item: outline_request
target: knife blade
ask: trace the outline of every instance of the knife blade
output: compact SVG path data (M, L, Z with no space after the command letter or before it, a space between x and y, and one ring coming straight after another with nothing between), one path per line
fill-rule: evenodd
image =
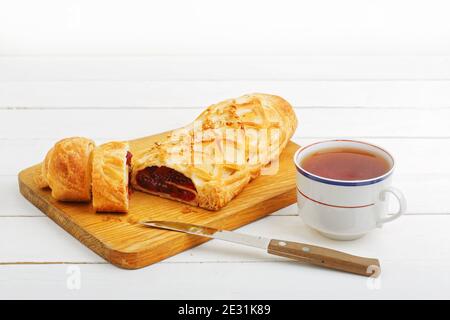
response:
M217 229L211 227L173 221L151 221L142 221L139 223L145 226L174 231L200 236L217 239L240 244L265 250L270 254L284 257L332 269L368 276L376 277L381 273L379 261L373 258L369 258L352 255L339 251L331 249L303 243L273 239L245 234L232 231Z
M209 227L179 222L167 221L145 221L140 223L146 226L175 231L217 239L263 249L267 249L270 239L262 237L255 236L224 230L217 229Z

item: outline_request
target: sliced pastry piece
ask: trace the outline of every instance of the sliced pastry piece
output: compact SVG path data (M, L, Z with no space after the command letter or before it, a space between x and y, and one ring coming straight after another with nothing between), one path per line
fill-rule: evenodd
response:
M40 188L50 187L53 197L58 200L65 201L74 201L79 202L90 201L91 197L91 153L94 148L95 144L92 140L80 137L73 137L64 139L56 143L52 149L48 152L45 159L35 177L35 181Z
M280 97L266 94L250 94L218 103L207 108L194 122L183 128L174 131L163 141L158 142L134 156L131 183L135 189L211 210L217 210L223 207L232 199L254 178L260 174L261 170L277 159L293 134L297 126L297 118L290 104Z
M127 212L129 205L129 175L132 155L129 150L129 146L127 142L109 142L94 149L93 153L92 178L92 186L93 208L99 212Z

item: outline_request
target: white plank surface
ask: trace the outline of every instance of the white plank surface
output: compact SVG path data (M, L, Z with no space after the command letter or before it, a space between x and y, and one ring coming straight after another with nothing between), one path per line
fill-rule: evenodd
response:
M238 231L272 238L296 241L315 244L349 252L353 254L378 257L382 263L388 261L432 261L450 264L450 235L447 231L450 227L450 217L446 215L435 215L431 216L417 215L410 215L388 224L355 241L336 241L327 239L306 226L298 216L270 216L238 229ZM0 264L19 263L67 262L76 263L104 263L103 259L93 253L46 217L12 217L1 219L0 249L2 253ZM285 259L269 255L260 250L215 240L165 260L168 263L219 262L232 262L285 261ZM291 206L285 210L295 212L295 206ZM24 238L23 233L32 236ZM422 252L418 257L417 252Z
M381 259L383 273L375 290L367 278L326 270L291 262L278 258L272 258L261 252L231 244L212 241L155 265L137 271L124 271L103 263L102 260L57 228L51 227L47 218L27 218L20 224L16 219L2 218L13 228L15 223L25 232L31 232L37 228L40 232L34 232L35 240L28 243L10 241L14 234L7 234L10 243L15 243L3 250L8 258L16 262L11 264L4 260L0 266L1 298L34 297L41 291L40 298L182 298L270 298L275 299L310 298L334 298L339 291L339 298L447 298L450 287L450 278L446 269L450 263L448 231L450 221L448 217L438 216L429 217L409 216L373 232L366 237L353 242L342 242L327 240L305 227L298 217L269 217L241 229L242 231L301 241L308 241L359 254L374 255ZM80 274L80 290L70 290L67 284L74 272ZM34 259L34 263L24 262L23 257ZM117 288L122 290L111 290L111 283ZM292 283L302 284L292 287Z
M172 56L138 56L132 57L98 56L0 56L0 81L165 81L172 80L195 81L199 80L216 81L244 80L251 81L269 81L332 80L336 81L349 80L359 81L378 80L397 80L420 81L427 80L450 81L450 56L437 55L433 56L385 56L379 55L355 56L318 56L310 55L300 56L290 55L284 56L248 55L184 56L176 55Z
M0 82L0 108L73 108L180 108L193 107L201 108L215 102L253 92L264 92L280 95L297 107L400 108L450 108L450 81L442 81L281 81L122 81L6 81Z
M445 43L428 38L430 56L381 55L329 56L288 54L302 49L293 44L284 56L265 55L271 50L232 54L205 51L203 55L117 56L84 56L80 50L68 55L65 49L42 45L24 55L26 43L14 47L8 38L0 52L0 73L0 192L2 199L0 210L0 298L325 298L450 298L450 238L450 206L447 201L450 188L450 93L450 57L441 55L447 51ZM72 135L87 135L99 143L112 139L130 139L178 127L190 122L206 105L254 90L284 95L295 107L301 123L294 139L301 146L321 139L338 137L359 138L381 145L393 153L397 161L394 184L404 191L408 200L408 215L356 241L342 242L328 240L306 227L296 215L295 206L290 206L266 218L242 228L242 232L313 243L381 259L383 271L379 289L373 290L364 278L297 264L237 245L213 241L142 270L126 271L113 267L79 243L21 197L17 185L17 171L39 162L55 140ZM81 289L71 291L67 285L72 272L81 271ZM438 18L429 30L438 30L442 36L448 31ZM68 3L61 1L55 8L62 11ZM24 33L31 24L16 29L17 33ZM0 26L17 22L0 19ZM51 49L56 56L39 56ZM360 43L356 50L364 50L364 43ZM47 26L62 22L48 21ZM317 44L309 50L319 50Z
M16 138L56 138L77 135L82 135L98 139L130 139L149 135L180 127L191 122L201 113L202 109L162 110L142 110L138 109L126 110L56 110L46 109L44 110L0 110L0 139ZM450 138L450 128L447 123L450 118L450 109L410 109L406 110L396 109L330 109L315 108L311 109L295 109L299 122L295 137L395 137L416 138L420 137L433 138ZM31 129L23 130L24 126Z
M234 263L191 263L175 264L161 263L149 268L132 271L124 271L109 265L14 265L0 266L0 298L7 299L19 298L26 299L39 297L41 299L208 299L277 299L439 299L449 299L448 291L450 284L448 265L432 261L385 262L384 267L387 271L383 273L379 282L374 283L364 277L343 274L332 271L327 272L314 267L302 266L294 262ZM79 276L79 290L75 280L75 276Z
M362 55L373 54L385 55L408 54L450 54L449 43L443 40L450 36L447 14L450 8L448 1L436 0L425 2L417 0L379 0L375 4L369 0L319 0L314 1L300 0L280 0L275 4L268 0L230 0L225 3L212 3L207 0L175 0L157 1L131 0L126 3L119 0L42 0L37 3L31 0L17 0L0 4L0 30L6 30L2 34L2 44L0 54L62 54L66 55L125 54L270 54L345 55L354 54Z

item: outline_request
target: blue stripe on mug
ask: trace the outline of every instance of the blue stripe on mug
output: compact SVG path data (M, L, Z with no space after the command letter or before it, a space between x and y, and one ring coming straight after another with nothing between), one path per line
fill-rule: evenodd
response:
M382 181L389 177L392 173L392 169L388 174L378 178L368 180L356 181L349 181L335 180L324 178L310 174L298 166L296 166L297 171L304 176L312 180L323 183L332 185L341 186L362 186L374 184Z

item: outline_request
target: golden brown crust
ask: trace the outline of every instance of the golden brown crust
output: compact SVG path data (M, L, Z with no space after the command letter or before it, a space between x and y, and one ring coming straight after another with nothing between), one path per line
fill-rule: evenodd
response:
M290 104L280 97L266 94L251 94L224 101L210 106L192 123L181 129L173 131L167 141L163 141L134 156L131 183L135 189L154 194L161 195L141 187L136 180L137 173L147 167L156 166L165 166L173 169L191 179L196 189L196 199L189 204L212 210L217 210L223 207L240 192L251 180L261 174L261 170L277 158L292 136L297 126L297 118Z
M128 176L127 153L129 149L128 143L124 142L109 142L98 147L93 151L92 174L92 186L93 206L96 211L101 212L127 212L129 204L128 187Z
M41 163L34 177L35 182L39 188L45 188L49 187L48 182L47 176L48 168L49 163L52 156L53 151L52 147L48 152L46 156L44 161Z
M41 170L43 181L46 179L48 184L52 191L52 195L55 199L63 201L75 201L79 202L90 201L91 197L91 152L96 144L90 139L79 137L74 137L61 140L56 143L52 150L48 154Z

